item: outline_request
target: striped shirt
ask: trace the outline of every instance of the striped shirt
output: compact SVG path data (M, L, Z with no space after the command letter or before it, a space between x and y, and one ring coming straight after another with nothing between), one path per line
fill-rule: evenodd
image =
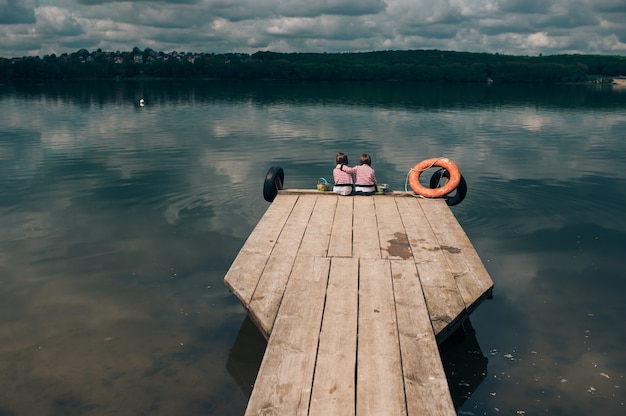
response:
M354 183L358 185L372 186L376 184L375 170L368 165L364 164L351 168L347 166L342 166L342 172L350 174L356 174L356 179Z
M353 190L353 175L347 172L340 169L335 168L333 171L333 175L334 183L333 192L342 195L348 195L352 194Z
M355 183L358 185L375 185L376 183L375 170L368 165L364 164L355 167L356 171L356 179Z
M342 166L342 170L335 168L333 171L333 178L335 184L353 184L354 182L352 172L347 169L353 169L346 166Z

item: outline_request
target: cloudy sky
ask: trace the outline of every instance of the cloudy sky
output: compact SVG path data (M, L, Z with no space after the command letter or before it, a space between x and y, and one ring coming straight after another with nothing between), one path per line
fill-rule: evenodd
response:
M162 0L158 1L140 0L128 1L106 0L0 0L0 57L57 54L75 51L82 48L89 50L129 51L136 47L164 51L203 52L242 52L251 53L261 50L284 52L354 52L380 50L433 49L525 55L572 53L626 55L626 0Z

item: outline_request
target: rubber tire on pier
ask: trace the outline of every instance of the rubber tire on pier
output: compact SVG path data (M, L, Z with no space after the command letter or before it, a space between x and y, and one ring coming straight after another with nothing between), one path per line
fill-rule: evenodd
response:
M282 168L273 166L269 170L266 175L263 188L263 195L265 200L269 202L273 201L277 195L279 190L283 189L284 177L284 172Z
M464 200L466 196L467 192L467 185L465 179L461 173L459 185L456 188L456 193L452 196L446 196L446 202L448 206L453 206L458 204ZM451 174L445 169L439 169L433 173L430 179L429 186L432 189L439 187L442 176L449 180Z

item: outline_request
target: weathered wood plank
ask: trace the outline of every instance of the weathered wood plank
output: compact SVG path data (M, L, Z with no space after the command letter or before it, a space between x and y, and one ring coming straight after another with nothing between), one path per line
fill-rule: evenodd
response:
M278 192L279 195L307 195L314 194L324 196L336 197L338 195L331 191L327 191L321 192L316 189L283 189ZM374 196L397 197L413 197L416 195L412 192L398 191L392 191L382 194L377 194ZM354 195L359 198L363 196L360 195Z
M388 198L383 195L379 196L374 197L380 244L381 253L383 258L394 259L412 259L412 253L400 214L394 198Z
M448 266L455 278L461 295L468 311L472 310L477 302L491 293L493 282L471 242L451 211L446 205L436 204L424 205L424 213L436 236L447 260Z
M399 415L406 414L406 410L395 306L389 261L382 259L360 259L359 270L359 298L357 382L356 410L358 415Z
M330 260L326 258L298 257L294 265L272 334L269 341L246 411L246 416L259 415L267 416L274 415L308 415L312 383L325 296L330 264Z
M436 343L436 339L443 339L485 295L470 286L479 285L489 293L493 284L466 235L443 200L423 200L406 193L348 197L308 190L289 192L281 191L251 235L225 278L226 283L242 302L261 329L271 335L245 415L377 415L381 414L450 415L455 414Z
M352 254L352 249L353 209L353 198L338 198L337 206L333 221L330 242L328 252L328 256L333 257L350 257Z
M224 279L227 286L240 300L247 309L262 272L275 245L279 235L293 207L298 199L298 195L293 195L285 195L278 198L269 207L247 240L231 266Z
M364 196L352 197L354 201L353 216L353 256L360 258L381 258L376 212L373 198Z
M459 292L455 279L448 267L447 261L429 222L425 218L422 208L422 202L426 205L441 204L447 208L444 200L423 200L416 198L398 198L396 201L400 209L401 215L412 249L435 334L439 334L456 320L460 319L465 312L465 304Z
M391 260L391 266L395 299L405 390L409 415L434 416L455 415L456 413L449 391L447 380L440 356L415 264L411 262Z
M355 379L356 363L358 304L358 259L344 258L332 258L321 332L319 340L318 355L311 399L310 415L340 415L350 416L355 414L355 398L356 392Z
M270 336L287 281L315 203L315 198L299 198L285 224L260 278L256 289L253 294L250 304L251 317L266 336Z
M315 207L304 235L299 249L298 256L322 257L327 255L334 215L336 209L338 196L329 196L317 195L320 194L302 195L301 198L311 198L315 200Z

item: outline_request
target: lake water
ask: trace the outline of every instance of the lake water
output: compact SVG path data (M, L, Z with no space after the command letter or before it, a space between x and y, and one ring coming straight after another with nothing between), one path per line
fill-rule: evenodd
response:
M457 162L469 186L467 198L453 209L495 282L493 299L485 301L471 316L472 334L441 349L459 415L614 415L626 413L626 335L623 319L626 314L626 90L575 85L554 87L462 85L244 83L148 82L0 86L0 415L243 415L266 343L222 281L227 269L269 204L262 197L263 178L271 165L284 168L286 188L314 188L319 177L331 177L336 152L347 152L353 165L361 152L371 153L378 180L402 191L409 169L423 159L442 155Z

